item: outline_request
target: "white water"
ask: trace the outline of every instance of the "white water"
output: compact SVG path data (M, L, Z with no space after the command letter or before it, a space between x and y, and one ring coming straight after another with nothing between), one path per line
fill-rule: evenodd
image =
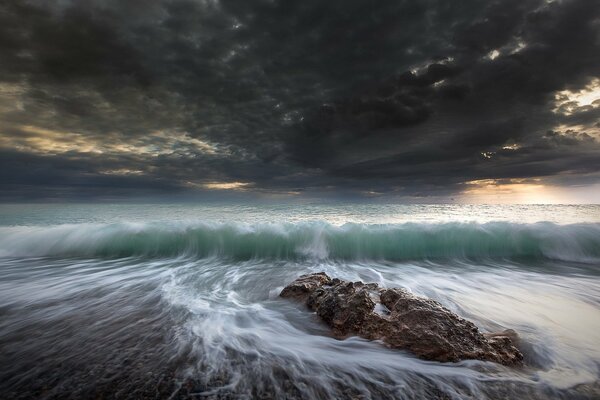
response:
M0 321L0 392L3 398L93 398L98 396L128 398L349 398L381 399L386 398L522 399L597 398L600 372L600 297L598 224L575 218L551 223L525 224L518 217L503 223L426 222L382 225L313 223L268 220L223 222L221 218L156 222L134 218L128 222L99 213L88 221L74 221L76 212L67 208L28 217L37 223L11 224L6 221L0 229ZM418 360L407 352L388 350L379 343L353 338L337 341L317 318L303 307L277 297L282 287L300 274L321 271L340 278L408 288L415 293L435 299L488 332L512 327L519 333L527 366L515 369L478 361L444 364ZM192 211L184 208L175 215L187 215ZM311 213L304 219L315 220L319 216Z

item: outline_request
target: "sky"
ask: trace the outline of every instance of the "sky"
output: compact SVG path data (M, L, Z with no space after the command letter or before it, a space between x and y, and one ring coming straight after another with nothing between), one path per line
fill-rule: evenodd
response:
M600 201L600 0L412 0L7 0L0 2L0 202L50 201L223 200L342 200L413 202L551 203L596 203Z

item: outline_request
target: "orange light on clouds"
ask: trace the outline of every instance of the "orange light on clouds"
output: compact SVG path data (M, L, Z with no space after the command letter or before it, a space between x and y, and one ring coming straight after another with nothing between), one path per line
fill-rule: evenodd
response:
M250 184L246 182L212 182L208 183L204 183L202 186L207 189L224 190L238 190L243 189L249 186Z
M465 188L461 193L459 197L459 202L466 203L509 204L553 204L576 203L587 203L600 201L600 184L594 185L570 187L563 187L547 184L538 178L531 179L509 179L505 180L487 179L464 182Z
M22 125L14 127L24 133L18 138L12 135L4 135L0 130L0 148L7 148L30 153L49 155L55 155L69 152L76 153L88 153L122 155L142 155L147 156L176 155L186 157L193 157L198 154L213 155L219 153L228 152L225 148L222 152L216 145L192 136L185 132L175 131L154 131L144 135L129 137L125 135L116 134L97 136L80 133L59 131L31 125Z
M198 182L186 181L185 185L192 188L202 189L217 190L233 190L242 191L247 189L253 185L252 183L248 182L221 182L217 181L207 182Z

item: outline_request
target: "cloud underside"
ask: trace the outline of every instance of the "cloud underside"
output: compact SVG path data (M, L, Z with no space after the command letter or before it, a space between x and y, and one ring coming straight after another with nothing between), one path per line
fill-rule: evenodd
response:
M600 182L600 2L584 0L552 1L514 0L490 1L359 1L341 0L296 2L271 0L32 1L10 0L0 5L0 200L129 198L150 196L216 198L228 196L439 199L516 197L526 200L597 187Z

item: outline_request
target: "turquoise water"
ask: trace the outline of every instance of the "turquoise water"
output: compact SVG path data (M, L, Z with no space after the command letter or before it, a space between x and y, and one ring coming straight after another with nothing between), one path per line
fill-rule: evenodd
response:
M308 204L277 205L151 204L0 204L0 226L19 225L42 225L92 223L139 222L212 222L219 223L236 222L251 223L321 221L336 225L348 223L377 224L389 224L411 222L417 223L470 222L481 223L499 221L521 223L552 222L558 224L585 223L600 223L600 205L432 205L364 204Z
M597 398L600 389L600 206L346 205L117 205L0 205L0 393L2 398L415 398L498 399ZM447 364L427 362L358 338L333 339L324 325L304 308L278 298L281 288L300 274L320 271L345 279L375 282L388 287L405 287L415 293L435 299L488 332L509 328L518 331L527 366L517 369L476 361Z

